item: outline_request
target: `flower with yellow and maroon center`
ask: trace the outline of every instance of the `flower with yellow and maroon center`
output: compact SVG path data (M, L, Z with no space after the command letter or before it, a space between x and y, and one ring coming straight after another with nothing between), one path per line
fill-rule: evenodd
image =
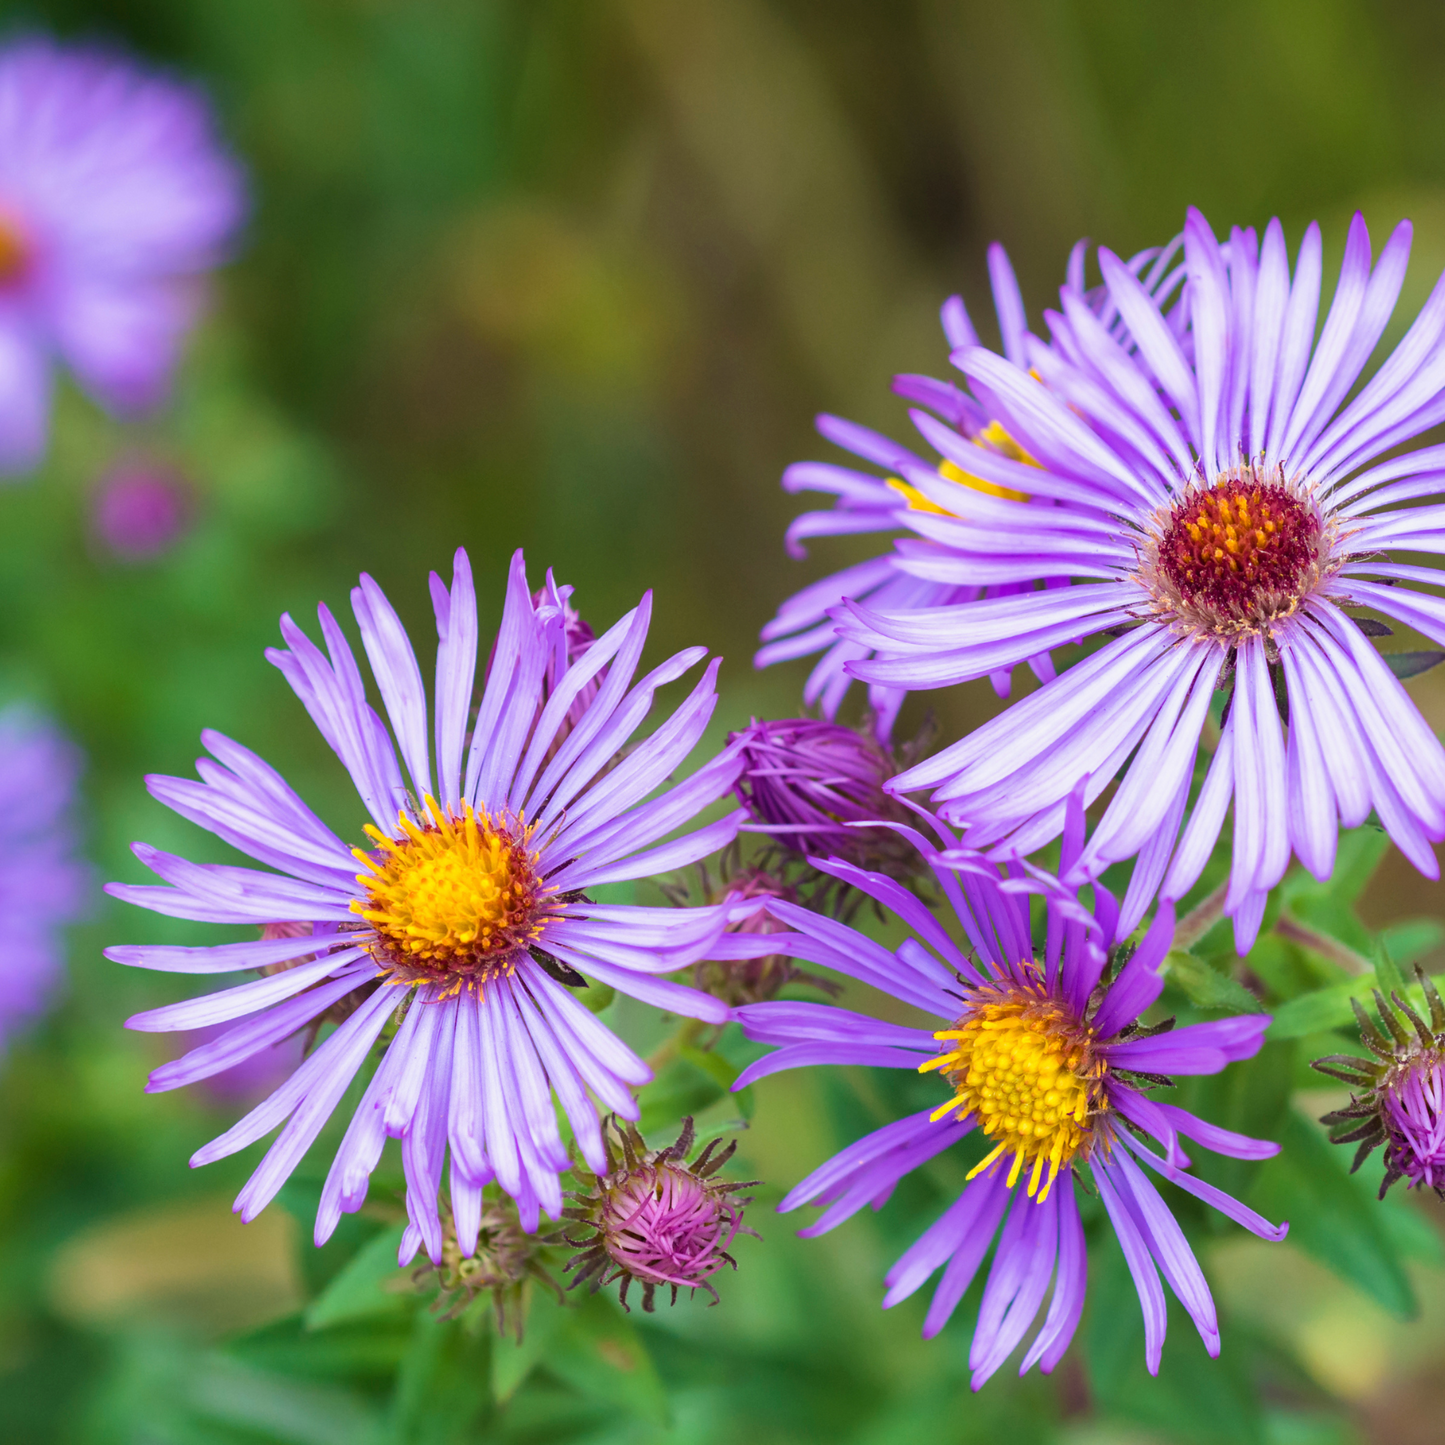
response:
M565 907L537 874L540 853L529 846L532 831L521 822L477 813L465 803L460 817L451 816L429 794L424 800L425 823L417 824L403 812L398 819L399 838L389 837L370 824L364 829L377 845L374 852L352 851L367 871L356 878L366 892L366 900L352 900L351 909L370 924L375 934L369 950L392 984L437 986L445 998L466 987L481 990L489 980L511 975L542 933L545 918Z
M829 1207L803 1234L821 1234L890 1195L903 1176L935 1156L961 1147L975 1151L964 1190L887 1274L886 1308L910 1296L942 1267L923 1331L931 1337L946 1324L998 1238L969 1357L976 1389L1012 1354L1052 1292L1047 1314L1022 1366L1052 1370L1069 1344L1084 1306L1085 1251L1076 1193L1086 1187L1100 1198L1125 1254L1144 1312L1147 1367L1158 1372L1166 1309L1161 1274L1194 1321L1211 1355L1219 1351L1218 1321L1207 1285L1178 1224L1142 1168L1144 1164L1265 1239L1282 1239L1284 1231L1190 1173L1181 1136L1233 1157L1261 1160L1278 1147L1223 1130L1151 1094L1174 1075L1211 1074L1258 1051L1269 1018L1255 1014L1174 1028L1140 1021L1162 991L1161 967L1174 935L1173 910L1163 907L1137 948L1119 947L1116 904L1100 887L1095 917L1072 888L1036 868L1001 871L976 852L954 845L922 856L958 919L946 927L897 884L838 862L828 865L894 915L910 934L892 953L861 933L780 900L769 909L794 932L765 942L884 992L932 1020L919 1028L824 1004L775 1000L735 1010L748 1038L778 1047L741 1073L736 1088L783 1069L828 1064L898 1068L939 1075L948 1092L938 1105L886 1124L817 1168L783 1199L781 1210L816 1202ZM1045 921L1039 946L1031 933L1030 895L1043 896ZM1081 799L1075 794L1069 833L1076 851L1082 834Z
M353 610L391 729L369 705L356 658L328 609L318 613L329 656L284 617L285 649L270 654L346 768L368 813L370 849L349 849L258 756L210 731L198 781L151 777L153 796L274 870L198 864L137 844L136 855L169 886L110 885L116 897L168 914L220 923L265 925L262 938L198 949L141 946L109 950L112 960L174 972L253 971L251 982L132 1017L129 1026L154 1032L229 1026L151 1076L152 1091L210 1078L299 1032L333 1027L273 1095L192 1159L196 1165L229 1155L285 1124L236 1203L247 1220L275 1196L369 1058L378 1060L323 1186L315 1233L319 1244L361 1203L388 1136L400 1139L410 1221L400 1253L442 1259L444 1233L438 1196L445 1176L458 1249L471 1256L484 1225L483 1190L494 1182L514 1200L526 1231L562 1211L561 1175L572 1167L563 1128L587 1163L606 1170L598 1108L636 1118L635 1088L651 1079L649 1067L574 996L591 982L713 1025L727 1021L725 1003L665 978L705 958L729 921L729 907L657 908L597 904L589 888L690 865L732 842L744 817L741 808L679 837L677 831L732 788L741 762L730 747L671 789L665 786L704 733L715 704L715 660L684 702L640 743L627 745L656 692L706 655L691 648L635 680L650 618L649 598L589 646L569 647L565 590L551 581L534 597L519 552L512 562L499 640L477 705L478 623L469 563L459 551L451 587L431 577L439 633L432 718L418 662L394 609L369 577L352 594Z
M954 604L852 605L839 615L841 644L856 649L845 670L874 687L933 688L985 677L1062 645L1098 636L1102 645L980 728L889 781L898 794L927 790L942 819L995 856L1029 856L1059 836L1067 798L1083 780L1087 805L1113 790L1078 861L1077 882L1136 859L1120 927L1132 932L1156 896L1176 902L1195 885L1232 810L1233 841L1225 906L1242 953L1256 938L1268 894L1295 856L1320 880L1332 874L1339 830L1374 818L1425 876L1439 876L1432 844L1445 839L1445 751L1400 682L1445 652L1380 654L1371 640L1391 629L1346 609L1376 609L1445 647L1445 601L1409 584L1439 585L1442 573L1390 554L1445 552L1445 508L1405 505L1440 494L1438 448L1399 449L1445 419L1445 282L1374 377L1359 383L1398 297L1411 237L1405 222L1373 265L1367 228L1356 215L1332 303L1316 342L1322 256L1318 227L1307 230L1292 277L1281 224L1218 238L1195 210L1184 229L1186 297L1167 314L1132 269L1102 247L1099 256L1116 333L1071 290L1049 320L1054 346L1031 345L1023 362L970 346L954 358L993 417L1038 466L1028 469L932 428L930 438L944 455L1000 485L1027 483L1031 503L954 488L958 518L909 512L902 518L919 536L900 565L937 578L941 562L999 587L1000 596ZM902 467L901 474L928 495L938 476ZM1204 786L1194 789L1200 749L1213 750Z
M1358 1145L1350 1171L1355 1173L1377 1147L1384 1146L1385 1173L1379 1190L1380 1198L1402 1177L1408 1189L1428 1186L1445 1199L1445 1006L1434 983L1417 963L1414 973L1428 1021L1402 993L1393 993L1388 1001L1379 989L1374 990L1374 1003L1383 1028L1374 1023L1358 1000L1352 1000L1364 1045L1372 1057L1333 1055L1312 1062L1314 1068L1349 1085L1354 1093L1349 1105L1324 1116L1321 1121L1330 1126L1332 1143Z
M831 510L807 512L790 524L785 543L791 556L805 557L805 541L818 536L897 532L903 524L932 539L931 523L955 524L975 498L1053 505L1049 491L1036 498L1031 479L1040 465L982 393L920 375L896 376L893 390L923 408L910 414L926 441L942 454L932 463L892 439L839 417L819 416L818 433L874 470L810 461L789 466L781 479L784 490L832 493L838 500ZM811 584L784 603L764 629L756 663L760 667L821 653L804 687L804 702L832 721L851 683L848 665L871 655L872 649L841 637L830 611L850 598L886 612L949 606L993 595L1000 581L1006 591L1018 590L1011 580L984 575L934 543L905 538L894 549ZM1005 357L1021 366L1031 366L1025 307L1006 252L996 243L987 250L991 287ZM1178 285L1179 272L1171 267L1178 242L1141 253L1132 261L1150 292L1166 300ZM907 692L916 684L869 681L868 694L876 736L886 744ZM962 297L954 295L941 307L942 330L953 355L979 344ZM1084 291L1082 242L1069 262L1066 289L1095 314L1110 310L1106 293ZM1040 680L1054 676L1046 648L1027 660ZM991 677L999 696L1008 696L1012 671L1000 667ZM1118 315L1111 311L1101 323L1120 332Z
M751 1199L735 1197L740 1190L752 1187L758 1181L730 1182L716 1177L735 1152L735 1140L719 1151L719 1140L711 1140L692 1162L687 1161L695 1140L694 1120L686 1118L676 1143L651 1152L633 1125L610 1120L608 1169L582 1180L590 1187L574 1196L563 1217L590 1231L565 1237L577 1252L564 1268L575 1275L568 1288L587 1282L593 1290L619 1282L619 1300L625 1309L631 1284L641 1286L644 1312L653 1312L657 1287L669 1287L673 1304L680 1288L707 1290L715 1304L719 1298L711 1279L723 1266L737 1267L728 1249L739 1233L756 1234L742 1224L743 1209Z

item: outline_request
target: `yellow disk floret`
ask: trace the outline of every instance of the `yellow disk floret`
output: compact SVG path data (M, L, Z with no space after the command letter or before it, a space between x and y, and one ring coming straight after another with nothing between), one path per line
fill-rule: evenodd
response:
M536 873L536 855L527 849L530 830L465 806L460 818L425 798L426 822L420 826L404 813L399 816L399 838L390 838L370 825L365 830L377 845L376 852L353 851L366 870L356 878L369 897L350 906L375 929L377 961L393 971L393 981L411 983L452 979L482 978L514 966L516 956L540 931L540 904L545 890Z
M967 1177L973 1178L1006 1152L1014 1156L1007 1183L1012 1188L1027 1165L1030 1169L1028 1194L1045 1200L1059 1171L1091 1140L1096 1116L1108 1106L1103 1089L1104 1063L1094 1058L1091 1033L1062 1001L1045 994L1042 987L990 986L978 990L968 1011L953 1029L937 1032L934 1037L951 1045L948 1051L920 1066L920 1072L940 1070L955 1090L954 1097L932 1113L935 1120L953 1112L960 1120L971 1116L996 1147Z

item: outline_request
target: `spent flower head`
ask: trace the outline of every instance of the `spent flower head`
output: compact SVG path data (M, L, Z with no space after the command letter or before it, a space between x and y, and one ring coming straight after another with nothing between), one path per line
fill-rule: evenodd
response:
M465 1314L478 1299L489 1295L498 1334L511 1334L520 1345L524 1335L529 1287L534 1282L544 1285L561 1300L564 1295L552 1272L557 1256L553 1247L562 1242L561 1234L533 1235L523 1229L514 1200L491 1185L484 1192L475 1247L465 1253L459 1241L453 1216L444 1201L441 1207L443 1238L440 1262L424 1259L411 1273L411 1283L420 1289L437 1288L437 1295L431 1309L440 1319L453 1320Z

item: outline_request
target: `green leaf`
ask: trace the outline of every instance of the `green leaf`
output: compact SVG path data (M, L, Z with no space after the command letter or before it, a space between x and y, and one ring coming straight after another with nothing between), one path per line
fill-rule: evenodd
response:
M1369 972L1350 980L1302 995L1279 1006L1276 1010L1266 1036L1273 1040L1285 1040L1352 1026L1356 1023L1350 999L1359 999L1373 1017L1374 1010L1372 992L1380 985L1375 972ZM1397 989L1419 1011L1427 1012L1423 989L1417 984Z
M698 1114L722 1096L729 1084L721 1083L716 1073L680 1055L667 1064L653 1081L640 1090L638 1096L640 1108L639 1130L648 1139L669 1131L675 1136L684 1117Z
M1445 926L1435 919L1422 918L1408 920L1385 927L1382 936L1391 956L1403 969L1438 947L1445 938Z
M1117 1242L1110 1231L1097 1249L1090 1251L1085 1354L1093 1396L1102 1415L1128 1419L1160 1432L1165 1438L1201 1445L1262 1445L1264 1438L1260 1404L1245 1371L1245 1360L1227 1348L1219 1359L1211 1360L1190 1321L1171 1296L1161 1370L1157 1379L1147 1373L1142 1319L1137 1294Z
M1406 650L1398 652L1381 654L1383 659L1397 678L1404 680L1417 676L1445 661L1445 651L1435 650Z
M1416 1302L1381 1207L1375 1199L1369 1179L1348 1174L1353 1148L1331 1145L1322 1133L1296 1110L1289 1111L1282 1132L1282 1153L1263 1167L1250 1204L1269 1218L1289 1220L1290 1240L1401 1319L1416 1313Z
M1233 1013L1262 1011L1259 999L1235 979L1217 970L1204 960L1182 950L1172 950L1167 956L1165 965L1168 976L1198 1007L1210 1010L1226 1010Z
M1374 952L1375 972L1377 983L1387 1000L1394 994L1406 995L1407 990L1406 979L1391 956L1385 940L1382 936L1377 942Z
M493 1338L491 1330L467 1331L457 1322L438 1320L428 1309L420 1308L414 1313L412 1342L397 1374L391 1407L387 1445L454 1445L480 1437L478 1427L491 1412L490 1359Z
M549 1371L585 1395L660 1425L668 1423L669 1412L666 1392L645 1345L631 1321L609 1296L599 1293L582 1295L575 1306L567 1310L549 1341L545 1363Z
M373 1237L347 1262L306 1310L303 1319L307 1330L323 1329L334 1324L379 1314L403 1311L416 1301L394 1289L388 1290L385 1284L406 1281L406 1272L398 1268L396 1261L404 1226L398 1224Z
M493 1395L499 1404L506 1402L549 1355L552 1338L565 1321L568 1309L547 1291L536 1290L530 1302L523 1337L519 1344L510 1334L494 1339L491 1358L491 1380ZM574 1295L569 1298L569 1303L578 1297Z

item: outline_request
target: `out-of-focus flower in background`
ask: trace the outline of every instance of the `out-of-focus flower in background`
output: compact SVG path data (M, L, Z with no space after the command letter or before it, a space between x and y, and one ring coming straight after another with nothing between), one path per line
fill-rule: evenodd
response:
M44 1011L57 991L64 965L63 926L81 916L89 874L81 859L73 816L82 761L80 751L55 726L27 705L15 704L0 713L0 938L0 1048L18 1028Z
M145 457L131 457L119 461L102 476L92 500L91 522L95 539L106 552L121 561L132 563L150 561L170 549L187 532L194 515L194 495L188 483L175 469L158 460Z
M38 465L47 447L53 361L62 359L87 393L111 413L126 415L152 407L164 399L181 344L199 311L204 273L225 259L246 206L241 171L217 139L210 107L200 92L98 48L62 46L42 38L23 38L0 50L0 472L20 472Z

